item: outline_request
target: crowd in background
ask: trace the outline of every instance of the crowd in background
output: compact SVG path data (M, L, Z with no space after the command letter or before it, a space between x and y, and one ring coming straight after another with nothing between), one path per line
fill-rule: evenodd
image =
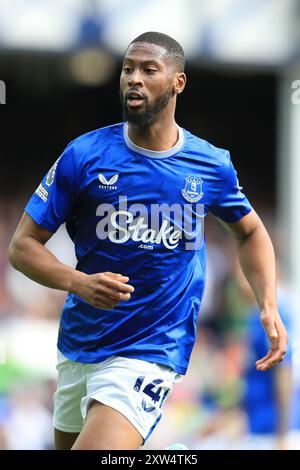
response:
M249 361L254 367L254 358L249 339L249 317L253 314L251 304L241 290L236 278L237 264L234 244L221 226L212 218L208 218L206 226L207 252L207 285L199 317L198 334L188 374L176 385L165 407L163 418L145 448L160 449L175 441L184 442L190 449L228 449L285 447L300 448L300 441L296 430L300 422L294 411L294 422L287 425L290 430L287 439L276 439L275 428L258 434L260 439L253 439L246 402ZM52 335L49 343L50 355L45 349L47 343L43 336L48 327L57 332L60 313L66 294L39 286L29 280L9 266L7 255L8 244L24 208L26 200L21 198L13 200L0 202L0 341L0 356L0 449L53 449L52 422L52 399L55 388L55 340ZM75 262L72 245L62 229L48 245L62 261L71 264ZM24 361L26 350L18 356L3 339L3 332L10 330L14 333L19 330L17 341L26 349L32 348L34 360L32 366ZM296 410L297 391L299 387L299 377L294 372L289 400L292 408ZM46 324L41 337L35 331L34 324ZM266 441L266 436L274 438L273 442ZM291 308L291 316L298 314ZM46 361L52 362L50 368ZM258 398L261 392L258 387Z

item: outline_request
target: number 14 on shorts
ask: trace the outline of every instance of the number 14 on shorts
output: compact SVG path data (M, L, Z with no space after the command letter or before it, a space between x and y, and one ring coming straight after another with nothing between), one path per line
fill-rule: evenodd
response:
M150 383L144 384L145 376L139 376L136 381L134 387L133 387L136 392L140 392L141 391L150 398L154 406L149 405L144 398L142 402L142 407L144 411L149 412L153 411L157 407L154 405L159 404L159 408L161 408L167 396L170 389L166 388L162 394L163 387L159 385L163 383L163 379L155 379Z

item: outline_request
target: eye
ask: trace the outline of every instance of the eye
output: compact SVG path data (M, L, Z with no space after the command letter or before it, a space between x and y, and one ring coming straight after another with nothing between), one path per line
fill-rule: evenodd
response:
M154 74L156 71L156 69L150 68L146 68L145 71L147 74Z
M123 68L123 72L126 74L130 74L131 72L131 68L128 66L124 66Z

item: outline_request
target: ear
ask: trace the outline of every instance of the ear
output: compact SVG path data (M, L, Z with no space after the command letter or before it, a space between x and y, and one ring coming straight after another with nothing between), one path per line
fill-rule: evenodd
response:
M173 92L176 94L180 94L184 90L186 83L187 79L185 73L181 72L176 72L174 75L173 88Z

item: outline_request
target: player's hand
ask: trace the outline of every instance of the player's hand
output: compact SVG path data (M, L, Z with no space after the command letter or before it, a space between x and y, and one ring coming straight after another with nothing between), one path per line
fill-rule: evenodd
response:
M283 360L286 352L288 340L288 336L277 309L272 309L268 310L266 309L261 311L261 322L268 337L270 345L270 348L268 354L256 362L256 370L264 371L271 368Z
M134 290L134 287L128 284L129 277L119 274L108 272L104 272L102 273L87 275L80 272L80 278L76 281L76 285L73 292L93 306L97 308L106 309L113 309L122 301L127 301L131 299L131 294Z

